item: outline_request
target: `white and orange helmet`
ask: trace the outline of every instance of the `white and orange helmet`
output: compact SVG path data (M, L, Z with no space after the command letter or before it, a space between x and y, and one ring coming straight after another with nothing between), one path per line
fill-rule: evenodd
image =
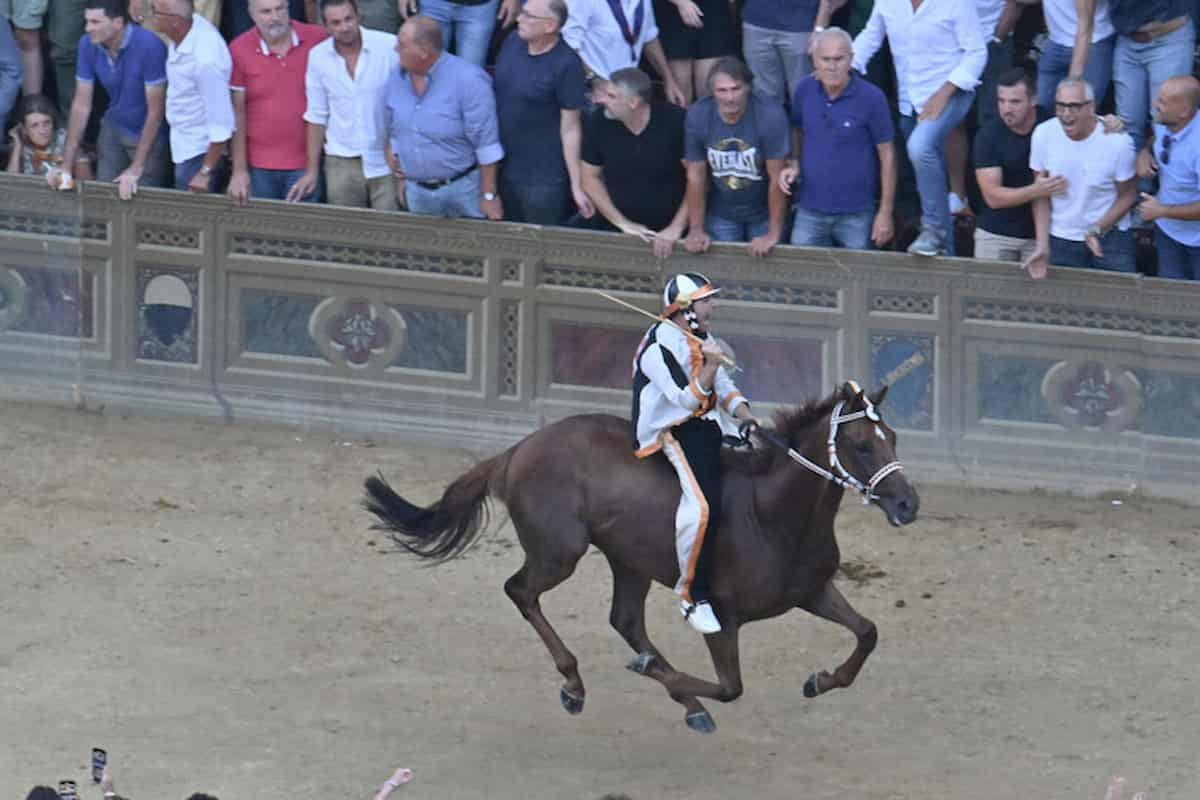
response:
M665 319L679 311L683 311L693 329L697 326L691 308L693 303L719 293L720 289L713 286L707 277L699 273L689 272L675 275L666 284L663 291L663 299L664 309L662 315Z

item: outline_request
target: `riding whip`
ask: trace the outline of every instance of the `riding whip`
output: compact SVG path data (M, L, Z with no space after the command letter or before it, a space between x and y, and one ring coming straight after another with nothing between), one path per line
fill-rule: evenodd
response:
M662 321L662 318L646 310L609 294L601 290L595 289L592 291L604 298L627 308L652 319L656 321ZM742 371L728 354L723 353L721 357L722 364L728 368L736 372ZM700 343L704 341L684 328L679 329L690 339Z

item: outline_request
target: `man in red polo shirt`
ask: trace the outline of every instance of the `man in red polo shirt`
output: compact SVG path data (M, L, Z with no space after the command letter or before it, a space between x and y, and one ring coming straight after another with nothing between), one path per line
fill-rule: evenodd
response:
M242 206L251 197L284 200L293 184L304 174L306 163L306 127L302 118L306 108L305 77L310 49L328 36L322 27L294 21L289 18L288 0L249 0L248 9L256 26L238 36L229 46L233 64L230 85L236 120L236 130L233 137L233 172L227 194ZM308 195L307 200L316 202L321 194L319 190Z

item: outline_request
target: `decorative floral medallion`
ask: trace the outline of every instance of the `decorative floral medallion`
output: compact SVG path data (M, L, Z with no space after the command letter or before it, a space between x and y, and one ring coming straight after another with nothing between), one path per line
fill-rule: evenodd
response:
M376 304L364 298L330 298L319 304L310 317L309 333L331 363L343 363L353 368L384 368L403 350L406 340L406 324L399 312L389 306Z
M1098 361L1091 360L1082 362L1068 361L1058 362L1047 371L1042 382L1041 392L1051 414L1068 428L1088 428L1116 432L1124 429L1136 420L1142 408L1141 385L1136 376L1127 370L1108 367Z

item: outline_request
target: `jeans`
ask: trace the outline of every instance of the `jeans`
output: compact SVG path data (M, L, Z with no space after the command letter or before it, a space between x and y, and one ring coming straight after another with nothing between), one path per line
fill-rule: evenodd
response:
M205 154L202 153L174 165L174 174L175 188L181 191L189 191L188 186L191 181L199 172L203 164ZM212 172L209 177L207 192L211 193L215 191L216 175L217 170Z
M1094 256L1083 241L1073 241L1050 236L1050 264L1057 266L1089 268L1126 273L1136 273L1135 241L1132 231L1112 229L1102 237L1100 243L1104 255L1101 259Z
M713 241L726 242L748 242L761 235L766 234L769 228L769 218L761 221L746 223L734 221L709 212L705 216L705 229Z
M304 175L305 169L278 169L256 168L251 166L249 169L251 197L262 199L286 200L287 192ZM316 189L305 198L303 202L319 202L322 192L322 182L319 178Z
M112 182L132 163L140 138L131 138L119 131L109 122L101 120L97 143L97 181ZM139 183L142 187L169 188L170 174L170 160L167 134L160 127L160 133L147 155Z
M1038 60L1037 105L1048 110L1054 110L1055 94L1058 83L1068 75L1073 49L1048 40ZM1112 78L1115 42L1118 37L1114 34L1102 40L1092 43L1084 70L1084 78L1092 85L1097 109L1103 101Z
M475 169L465 176L436 190L431 190L420 187L415 180L406 180L406 194L408 210L413 213L453 218L457 217L476 218L483 218L481 206L480 170Z
M454 40L454 53L467 61L484 66L496 20L499 0L490 0L480 5L463 5L446 0L421 0L421 13L436 20L441 27L444 47L449 50L451 38Z
M1157 276L1161 278L1184 280L1200 280L1200 246L1190 246L1182 244L1156 227L1155 232L1155 241L1158 263Z
M45 27L50 65L54 76L60 119L67 120L75 89L77 51L80 38L84 35L84 20L85 0L50 0L45 21Z
M1145 142L1147 122L1160 86L1168 77L1191 74L1195 39L1195 26L1190 18L1183 27L1146 43L1138 43L1125 36L1118 36L1115 48L1113 75L1117 111L1139 151Z
M796 207L791 237L791 244L800 246L831 247L835 246L850 249L868 250L872 248L871 233L875 212L871 211L846 213L828 213Z
M998 116L997 101L997 85L999 77L1013 66L1014 50L1013 36L1009 35L1002 43L989 42L987 46L988 58L980 78L980 83L976 88L977 120L981 128Z
M937 119L920 121L914 115L901 115L900 128L906 140L906 150L914 171L921 207L921 228L933 230L941 236L948 255L954 255L954 235L948 199L948 181L944 155L945 136L962 122L972 105L975 93L956 90Z
M20 90L23 76L23 68L17 44L11 27L6 19L0 18L0 120L6 120Z
M812 72L812 63L808 51L810 33L769 29L743 23L743 50L746 62L754 77L754 90L769 95L784 105L790 105L797 85L802 78Z
M512 181L502 174L499 185L499 191L504 209L504 218L511 221L543 225L561 225L574 209L569 182L549 183L521 183Z

